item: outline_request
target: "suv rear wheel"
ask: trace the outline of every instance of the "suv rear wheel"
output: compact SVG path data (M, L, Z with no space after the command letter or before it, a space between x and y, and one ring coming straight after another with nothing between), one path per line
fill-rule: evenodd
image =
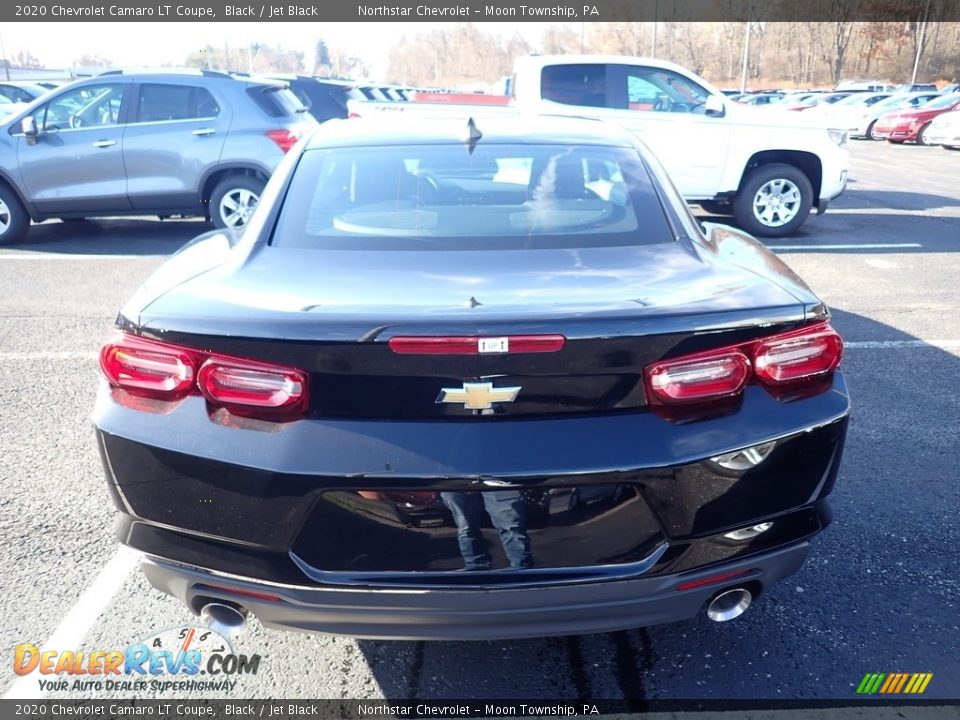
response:
M741 228L754 235L772 237L783 237L791 234L804 222L813 204L813 189L809 180L803 172L794 166L783 164L760 165L750 172L733 203L734 215Z
M26 234L29 228L30 220L18 197L11 189L4 185L0 184L0 245L10 244L20 241Z
M247 224L259 202L265 183L260 179L243 175L229 175L217 184L211 195L210 202L210 213L213 224L218 228L242 228Z

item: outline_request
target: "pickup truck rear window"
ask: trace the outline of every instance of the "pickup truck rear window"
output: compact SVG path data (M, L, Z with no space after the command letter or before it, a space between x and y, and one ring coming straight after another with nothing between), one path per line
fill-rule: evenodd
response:
M567 105L591 107L611 107L607 93L607 65L600 63L591 63L587 64L568 64L548 65L541 70L541 96L546 100Z
M635 150L620 147L480 144L471 149L461 144L317 149L306 151L295 171L273 237L274 245L331 249L517 249L651 244L673 241L674 237L649 175Z

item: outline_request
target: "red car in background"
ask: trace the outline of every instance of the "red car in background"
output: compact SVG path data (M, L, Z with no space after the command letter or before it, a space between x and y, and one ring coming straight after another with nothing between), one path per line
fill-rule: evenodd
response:
M932 100L915 109L894 112L881 116L877 121L872 134L879 139L885 139L893 143L902 143L906 141L913 141L922 145L930 144L925 139L925 132L933 119L943 113L951 111L960 105L960 93L953 93Z

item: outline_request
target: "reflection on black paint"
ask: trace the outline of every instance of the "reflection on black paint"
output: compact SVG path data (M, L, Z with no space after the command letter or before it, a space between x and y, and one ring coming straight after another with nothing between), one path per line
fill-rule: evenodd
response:
M518 570L544 568L569 568L638 562L647 556L662 537L657 522L633 485L604 484L549 488L455 489L440 491L387 490L333 491L323 493L294 549L298 557L320 571L375 572Z

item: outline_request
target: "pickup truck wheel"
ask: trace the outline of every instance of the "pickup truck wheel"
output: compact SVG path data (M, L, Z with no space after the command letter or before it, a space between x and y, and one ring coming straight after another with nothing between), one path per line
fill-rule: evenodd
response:
M218 183L210 196L210 216L215 227L219 229L244 227L248 222L259 202L265 183L257 178L243 175L230 175Z
M29 229L30 219L16 195L7 187L0 185L0 245L12 244L23 239Z
M792 234L805 220L813 204L813 191L811 183L804 173L795 167L784 164L771 164L758 167L749 174L733 203L734 216L741 227L751 234L769 237L780 237Z

